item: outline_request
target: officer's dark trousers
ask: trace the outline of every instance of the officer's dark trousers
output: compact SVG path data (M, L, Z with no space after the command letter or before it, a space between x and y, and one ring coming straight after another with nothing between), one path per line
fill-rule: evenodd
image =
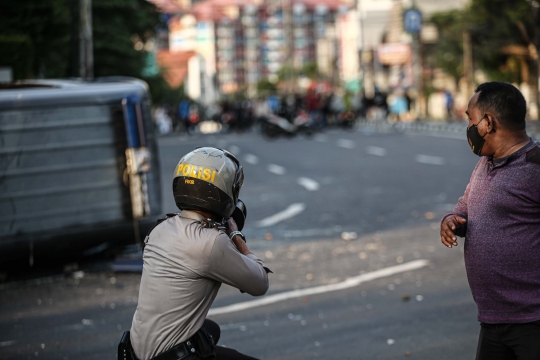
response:
M216 360L257 360L257 359L240 353L236 350L220 346L216 346L215 351L216 356ZM214 340L217 345L220 337L220 329L218 324L213 321L206 319L204 322L203 327L211 334Z
M535 322L515 324L481 324L481 328L477 352L476 360L536 360L540 359L540 321Z

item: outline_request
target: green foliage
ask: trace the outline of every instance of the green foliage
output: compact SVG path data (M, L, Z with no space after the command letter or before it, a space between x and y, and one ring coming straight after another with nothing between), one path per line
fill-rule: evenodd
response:
M182 98L185 97L184 93L184 89L183 85L176 89L172 89L166 81L160 76L155 76L157 77L142 78L149 86L152 98L153 104L175 104L179 103Z
M131 37L136 37L144 41L151 37L155 28L159 23L159 16L154 6L145 0L93 0L92 8L93 14L94 64L95 77L119 75L137 77L141 77L141 72L146 63L146 52L135 50Z
M271 82L267 79L262 79L258 81L257 86L257 94L260 96L266 96L277 93L277 88L275 84Z
M434 14L430 20L437 28L439 36L439 41L432 45L427 46L426 56L427 64L433 67L441 68L447 73L452 76L457 80L462 76L463 72L463 12L456 10L447 12Z
M307 64L302 68L301 73L307 77L313 80L317 80L319 77L318 67L316 62L312 62Z
M24 48L19 47L14 51L22 51L12 56L19 58L29 58L31 68L30 72L13 71L17 79L21 79L43 75L45 77L64 77L68 73L70 50L70 9L68 0L28 1L8 0L0 2L0 34L9 37L25 37L31 39L33 52L24 52ZM0 65L9 65L3 56Z
M277 74L279 81L288 81L297 77L297 71L292 65L288 64L282 67L277 73Z
M463 32L467 30L471 34L475 67L481 69L493 80L522 83L521 74L521 60L515 55L504 53L503 48L510 46L520 46L527 47L532 42L540 47L540 19L538 15L538 9L531 0L471 0L469 7L463 11L456 10L434 14L430 20L439 30L439 39L436 44L427 46L427 57L429 65L443 69L457 79L463 76ZM532 59L527 59L528 66L531 70L535 68Z
M79 72L71 66L78 66L78 47L73 48L72 40L78 41L78 0L2 0L0 4L0 45L2 49L0 53L0 65L13 67L15 80L39 77L48 78L66 78ZM127 76L141 78L141 73L146 64L147 56L146 51L136 51L132 39L139 39L144 42L153 36L154 29L160 24L159 15L155 6L145 0L92 0L94 64L94 77L109 76ZM160 75L143 79L148 82L155 102L160 103L179 98L179 90L170 88ZM76 39L72 39L72 30L74 24L74 35ZM72 13L76 16L72 20Z
M534 31L540 31L540 25L534 15L535 9L530 1L526 0L472 0L469 11L467 13L468 26L472 36L475 61L492 79L513 82L521 82L520 67L515 55L504 54L502 51L503 47L511 45L528 46L533 37Z
M0 36L0 49L3 49L0 53L0 64L11 67L13 71L13 77L17 79L25 78L29 77L32 72L32 60L33 46L32 42L28 36L13 35L11 36Z

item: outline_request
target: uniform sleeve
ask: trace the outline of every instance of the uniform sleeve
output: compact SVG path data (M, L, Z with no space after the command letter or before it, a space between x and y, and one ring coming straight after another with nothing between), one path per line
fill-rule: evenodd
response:
M254 296L259 296L263 295L267 292L269 285L267 270L269 271L262 260L253 254L244 255L239 252L229 238L225 234L221 234L216 237L212 250L206 276L210 278L237 288L242 291Z
M453 211L445 215L441 220L441 225L448 216L455 215L459 216L468 220L468 200L470 189L471 184L477 170L482 160L480 160L473 171L469 182L463 195L459 198L457 203L454 208ZM456 236L465 237L467 227L467 222L455 231Z

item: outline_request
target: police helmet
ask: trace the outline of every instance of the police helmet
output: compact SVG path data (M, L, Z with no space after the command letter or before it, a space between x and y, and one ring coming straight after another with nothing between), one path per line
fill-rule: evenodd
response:
M181 158L174 172L173 187L174 198L178 208L182 210L199 210L211 213L223 219L230 218L235 209L244 177L242 167L236 157L228 151L212 147L201 147L192 151Z

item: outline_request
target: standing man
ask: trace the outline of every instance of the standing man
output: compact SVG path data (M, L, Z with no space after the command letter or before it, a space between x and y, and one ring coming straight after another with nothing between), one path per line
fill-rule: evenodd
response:
M182 211L178 214L171 214L151 231L145 240L143 255L144 264L140 287L137 309L134 315L130 334L124 335L131 341L130 353L135 360L187 360L210 359L226 360L230 359L241 360L254 359L232 349L216 346L220 333L217 324L205 319L222 283L235 287L254 296L264 295L269 287L267 272L271 272L263 261L251 252L235 222L231 217L236 208L244 177L242 168L236 157L228 152L217 148L203 147L195 150L182 157L175 170L172 186L176 204Z
M464 250L466 270L473 297L478 307L478 317L481 327L476 360L540 360L540 144L530 139L525 129L526 102L521 93L512 85L500 82L489 82L479 86L470 100L466 112L469 119L467 138L472 151L481 158L474 169L468 186L452 212L443 217L440 230L442 244L450 248L458 245L456 236L465 237Z

